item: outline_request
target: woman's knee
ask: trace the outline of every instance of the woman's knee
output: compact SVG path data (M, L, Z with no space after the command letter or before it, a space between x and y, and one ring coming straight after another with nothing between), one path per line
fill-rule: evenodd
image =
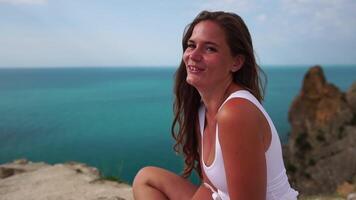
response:
M144 184L149 184L150 180L155 177L155 168L157 167L148 166L139 170L134 179L133 183L133 187Z
M153 188L158 191L165 195L169 199L190 199L194 194L198 187L194 185L187 180L167 170L157 167L148 166L150 167L145 167L139 170L133 181L133 187L134 193L138 191L143 188Z

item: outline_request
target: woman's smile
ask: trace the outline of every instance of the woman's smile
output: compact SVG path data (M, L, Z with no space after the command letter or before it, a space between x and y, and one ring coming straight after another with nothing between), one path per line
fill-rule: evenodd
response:
M205 71L205 68L197 66L198 65L188 65L188 70L189 72L194 74L198 74Z

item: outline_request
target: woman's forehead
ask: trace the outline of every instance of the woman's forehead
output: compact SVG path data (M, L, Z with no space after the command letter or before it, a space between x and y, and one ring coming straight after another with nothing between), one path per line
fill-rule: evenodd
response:
M207 20L205 21L199 22L194 28L191 36L189 39L190 41L199 42L209 42L219 44L226 41L225 39L225 35L224 31L217 23L212 21Z

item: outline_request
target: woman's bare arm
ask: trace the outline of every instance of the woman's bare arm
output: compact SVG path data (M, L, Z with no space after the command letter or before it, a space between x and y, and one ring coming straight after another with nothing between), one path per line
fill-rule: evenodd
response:
M223 156L228 187L229 195L231 200L242 200L246 199L253 200L265 200L266 192L266 169L265 150L262 138L261 118L261 114L256 106L255 106L248 100L240 98L234 98L226 103L218 115L219 140L221 145Z

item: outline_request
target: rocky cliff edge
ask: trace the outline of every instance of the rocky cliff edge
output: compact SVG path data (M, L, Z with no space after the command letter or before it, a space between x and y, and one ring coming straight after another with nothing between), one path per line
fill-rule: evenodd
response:
M31 162L24 159L20 159L10 163L0 165L0 200L133 200L132 189L129 185L112 181L106 180L100 177L99 171L95 168L86 165L81 163L73 162L52 165L40 162L36 163Z

